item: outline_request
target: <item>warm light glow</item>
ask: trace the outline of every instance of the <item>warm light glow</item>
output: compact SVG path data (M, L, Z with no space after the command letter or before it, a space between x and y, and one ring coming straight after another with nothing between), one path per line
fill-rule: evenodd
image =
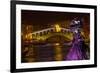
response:
M57 24L56 23L55 28L56 32L60 32L61 31L61 27Z
M29 39L32 40L32 34L29 34Z
M56 46L60 45L60 43L55 43Z
M25 35L25 39L29 38L27 37L29 36Z
M33 36L32 38L32 34L26 34L25 37L25 39L30 40L32 40Z

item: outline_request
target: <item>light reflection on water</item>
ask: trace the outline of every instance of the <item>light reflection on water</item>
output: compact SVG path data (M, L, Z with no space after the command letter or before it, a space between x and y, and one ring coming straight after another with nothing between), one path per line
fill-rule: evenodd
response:
M31 57L21 58L25 60L22 62L39 62L52 61L63 61L67 53L70 46L66 45L66 43L60 44L62 43L52 43L52 44L38 45L32 45L32 50L29 51L33 51L34 56ZM32 61L32 59L33 59L33 60Z

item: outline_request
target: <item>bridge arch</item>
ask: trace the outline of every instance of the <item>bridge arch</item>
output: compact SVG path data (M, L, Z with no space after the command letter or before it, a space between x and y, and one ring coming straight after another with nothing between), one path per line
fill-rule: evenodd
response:
M44 41L53 36L57 36L66 38L67 39L72 39L72 33L70 29L62 28L61 27L61 31L57 32L56 32L54 28L49 28L47 29L46 29L39 31L31 33L33 38L33 39L38 40Z
M53 33L51 34L47 36L46 35L45 41L50 42L50 40L54 41L55 42L67 42L72 40L72 38L73 38L71 33L69 34L65 33L67 34L63 33Z

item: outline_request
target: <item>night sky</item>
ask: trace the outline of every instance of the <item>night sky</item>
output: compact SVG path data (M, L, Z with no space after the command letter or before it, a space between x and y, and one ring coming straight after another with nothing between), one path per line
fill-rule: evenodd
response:
M21 13L21 17L22 25L33 25L34 26L34 31L38 30L36 29L35 28L40 28L40 30L43 29L52 27L53 25L57 23L62 27L67 28L68 24L69 25L71 21L72 20L77 17L82 18L84 22L83 24L83 28L85 32L86 30L88 34L89 33L90 19L90 14L88 13L73 13L69 12L71 13L65 12L57 12L43 11L38 11L26 10L22 10Z

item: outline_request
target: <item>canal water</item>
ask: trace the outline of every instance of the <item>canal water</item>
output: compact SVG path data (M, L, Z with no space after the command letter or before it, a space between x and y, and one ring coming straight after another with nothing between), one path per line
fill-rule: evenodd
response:
M69 50L69 48L72 46L68 46L66 43L60 44L62 43L51 43L53 44L48 43L50 44L39 45L41 44L37 45L28 45L23 47L26 48L26 52L22 53L22 62L41 62L56 61L64 61L67 54Z

